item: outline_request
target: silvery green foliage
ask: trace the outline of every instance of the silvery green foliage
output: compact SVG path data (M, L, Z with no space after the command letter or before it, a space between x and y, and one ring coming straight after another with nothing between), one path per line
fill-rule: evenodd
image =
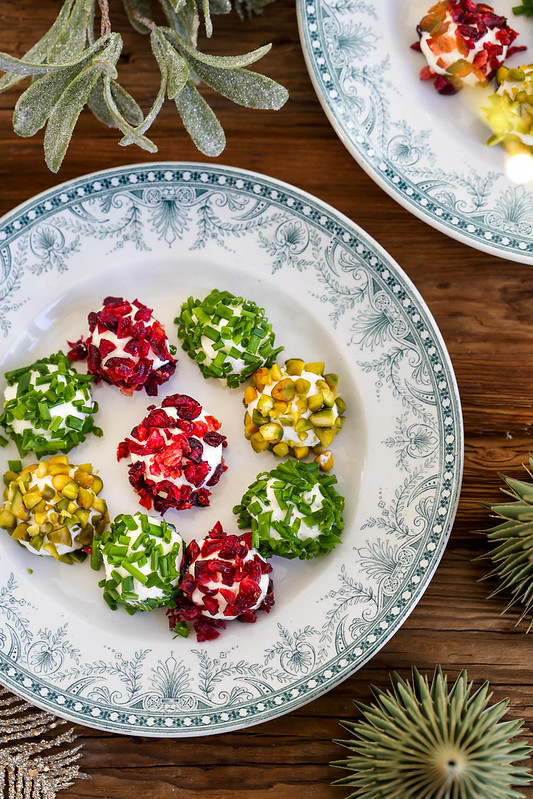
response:
M153 154L158 147L145 134L157 116L165 99L173 100L186 129L200 151L209 156L218 156L225 147L225 135L220 123L196 86L202 82L235 103L254 109L278 109L289 99L286 89L271 79L247 68L270 50L268 45L241 56L211 56L197 49L197 40L202 16L207 37L212 35L211 14L228 13L232 8L229 0L159 0L168 24L161 27L154 22L148 0L122 0L129 19L136 32L150 36L150 45L161 74L160 86L152 106L145 116L133 97L118 84L117 62L123 47L122 35L112 32L106 2L102 3L102 35L94 41L95 0L65 0L57 18L47 33L20 59L0 52L0 70L6 74L0 79L0 92L8 89L30 75L33 81L17 100L13 117L14 131L27 138L46 126L44 139L45 161L52 172L59 170L81 111L87 105L99 121L122 132L121 146L135 144ZM247 12L259 11L263 1L246 4ZM242 0L236 0L237 9L242 16Z

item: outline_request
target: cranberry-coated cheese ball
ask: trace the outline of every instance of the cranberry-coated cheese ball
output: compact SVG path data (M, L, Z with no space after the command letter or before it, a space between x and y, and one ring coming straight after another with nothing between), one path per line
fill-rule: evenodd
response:
M218 432L221 423L214 417L203 412L202 406L194 399L186 395L175 394L165 398L160 407L150 406L148 415L131 431L131 435L118 445L117 459L130 458L129 481L140 497L140 504L147 509L153 508L163 514L171 507L177 510L189 509L193 506L208 506L210 501L210 489L215 485L226 468L223 457L223 450L227 445L226 437Z
M251 545L251 532L240 535L228 535L218 521L205 539L191 541L185 553L183 575L175 606L167 612L170 627L176 634L188 635L187 622L192 622L198 641L211 640L219 636L219 629L225 628L227 621L234 620L251 623L256 621L258 609L269 612L274 603L272 582L270 578L272 567Z
M89 313L88 318L90 334L88 338L70 345L69 359L75 360L87 357L87 367L89 373L119 388L124 395L131 395L136 391L144 389L149 396L156 396L160 385L167 381L176 369L176 361L170 352L167 338L163 325L153 317L152 310L137 300L130 302L122 298L106 297L99 311Z

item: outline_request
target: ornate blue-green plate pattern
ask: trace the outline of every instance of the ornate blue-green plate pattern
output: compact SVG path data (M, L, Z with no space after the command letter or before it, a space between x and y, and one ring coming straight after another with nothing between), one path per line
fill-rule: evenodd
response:
M0 221L0 363L2 372L62 348L87 331L86 316L109 294L138 298L151 307L177 345L174 315L188 295L205 296L214 286L249 297L265 307L285 356L325 361L327 370L339 373L339 389L347 404L346 421L333 446L338 489L347 497L342 543L329 554L308 562L273 559L276 605L253 624L230 623L217 641L200 644L193 638L172 637L163 610L132 615L108 609L89 563L71 566L33 555L6 534L0 537L0 682L37 705L81 724L125 734L164 736L200 735L242 728L282 715L325 693L369 660L400 626L423 593L444 551L456 511L462 471L463 443L459 397L446 349L427 307L402 270L379 245L352 222L310 195L267 177L222 166L167 163L125 167L90 175L56 187L17 208ZM218 519L229 533L237 531L232 509L257 474L275 465L272 453L255 454L244 438L242 392L206 379L178 347L179 369L161 393L189 393L219 418L229 442L225 457L228 468L213 492L210 507L166 514L187 539L203 536ZM71 463L91 462L100 470L111 515L140 509L123 464L116 461L116 445L142 417L152 400L145 396L125 397L107 384L94 387L104 438L88 440L70 454ZM1 452L4 463L16 455L11 445Z
M524 185L510 180L507 160L503 148L485 146L491 133L482 120L481 110L491 90L463 91L453 96L440 96L429 81L419 81L419 72L426 61L409 46L417 40L416 25L434 2L427 0L297 0L301 41L310 75L321 103L337 134L362 168L389 194L414 214L446 234L480 250L521 262L533 262L533 197L530 182ZM508 23L520 34L515 43L528 46L526 53L512 56L510 66L532 61L533 27L530 19L513 16L511 0L500 0L493 3L497 13L507 15Z

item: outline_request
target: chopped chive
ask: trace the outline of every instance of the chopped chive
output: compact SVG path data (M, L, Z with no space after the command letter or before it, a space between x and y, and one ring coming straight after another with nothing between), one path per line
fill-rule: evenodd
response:
M121 566L140 582L143 584L145 584L147 580L147 576L144 574L132 564L125 560L121 563Z
M83 420L79 418L72 415L68 415L65 420L66 425L70 428L76 430L80 431L83 426Z

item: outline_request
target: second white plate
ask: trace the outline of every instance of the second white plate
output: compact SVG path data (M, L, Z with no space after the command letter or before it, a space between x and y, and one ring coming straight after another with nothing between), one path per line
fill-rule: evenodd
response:
M446 234L475 248L512 260L533 263L533 183L519 184L508 178L504 148L485 146L491 132L481 120L478 110L483 103L479 96L461 92L452 96L439 96L430 81L419 81L419 72L426 62L421 54L413 51L409 46L417 40L416 26L433 3L429 0L389 0L354 2L346 0L297 0L301 41L309 71L319 98L335 130L353 157L383 189L415 215ZM520 33L515 45L528 45L528 51L514 55L508 63L516 66L533 61L533 24L530 19L513 16L511 0L493 1L497 13L507 16L509 25Z

